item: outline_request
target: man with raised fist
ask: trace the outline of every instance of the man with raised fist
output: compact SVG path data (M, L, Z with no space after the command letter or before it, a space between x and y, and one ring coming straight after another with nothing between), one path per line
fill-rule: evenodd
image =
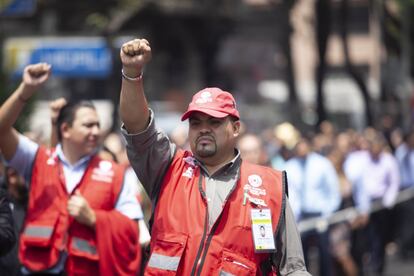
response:
M44 63L25 66L22 83L11 96L0 106L0 148L8 164L24 176L30 188L28 208L23 230L20 237L19 257L23 267L23 274L92 275L136 275L139 270L140 254L138 239L137 219L141 218L142 213L130 183L124 181L125 168L113 162L101 159L97 154L100 135L100 122L95 108L90 101L69 102L61 108L55 122L59 144L54 148L49 149L35 143L17 132L13 126L26 103L48 79L51 73L51 66Z
M150 254L145 270L148 275L163 275L167 273L178 275L309 275L305 267L299 234L286 195L286 173L243 161L236 146L236 140L240 132L239 112L232 94L215 87L205 88L194 95L192 101L181 119L189 121L189 140L191 151L185 151L177 148L162 131L156 128L153 112L148 106L143 87L143 68L151 60L151 47L146 39L135 39L123 44L120 53L123 68L121 73L123 78L120 99L120 113L123 123L122 130L127 142L127 149L130 162L154 204L153 209L150 250Z

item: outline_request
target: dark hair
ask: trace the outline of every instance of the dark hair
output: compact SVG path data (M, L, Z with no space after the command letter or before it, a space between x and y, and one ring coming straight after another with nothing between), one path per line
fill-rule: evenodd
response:
M67 123L70 126L72 126L75 116L76 113L79 108L85 107L90 108L96 110L96 109L92 101L83 100L81 101L70 101L61 109L57 119L57 124L56 126L58 130L57 137L58 135L58 141L61 142L62 138L61 127L63 123Z

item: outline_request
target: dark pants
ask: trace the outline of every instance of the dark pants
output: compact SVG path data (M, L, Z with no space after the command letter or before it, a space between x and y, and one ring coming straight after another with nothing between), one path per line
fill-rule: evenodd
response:
M318 254L319 274L317 275L324 276L331 276L332 274L333 261L330 252L330 247L329 228L327 231L319 233L318 231L314 230L303 232L301 235L303 250L306 266L309 267L311 262L310 257L310 249L316 247ZM321 216L319 215L321 214L307 213L300 216L304 219L309 218ZM312 268L309 270L313 270Z
M370 269L377 275L382 275L385 265L385 248L387 243L390 239L391 230L392 226L390 214L390 210L384 209L377 212L372 213L370 217L370 221L368 225L368 234L370 251Z
M369 245L368 237L367 233L368 233L367 229L364 227L365 228L356 229L352 231L351 238L351 254L358 268L358 274L359 276L363 276L367 273L365 273L367 265L365 259L364 261L364 257L368 251Z
M398 244L401 256L404 257L414 256L414 198L400 204L395 207L395 212L397 223L397 227L395 237L396 241Z

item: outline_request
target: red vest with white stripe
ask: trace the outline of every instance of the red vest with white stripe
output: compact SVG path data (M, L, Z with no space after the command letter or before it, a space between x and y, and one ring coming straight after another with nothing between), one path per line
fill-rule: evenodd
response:
M23 231L20 238L19 257L22 264L28 269L35 272L53 268L57 263L63 250L68 253L66 268L68 275L82 273L89 275L99 272L98 262L99 258L96 247L94 230L75 221L67 212L67 202L72 194L67 193L63 172L63 168L54 152L40 146L33 165L28 208ZM125 168L110 161L102 160L97 156L93 156L80 182L74 190L79 190L81 194L88 202L91 208L95 210L113 210L122 187Z
M267 208L271 209L272 226L273 232L277 233L285 201L282 173L269 168L242 162L240 170L240 177L235 188L230 193L224 203L222 212L212 227L208 228L208 208L205 196L205 184L200 172L200 168L194 164L193 158L188 152L178 151L164 178L164 182L161 188L153 218L154 223L152 228L150 257L145 271L145 275L262 275L262 264L269 261L270 253L255 253L252 230L252 223L251 212L252 208ZM247 202L243 204L246 188L249 192Z

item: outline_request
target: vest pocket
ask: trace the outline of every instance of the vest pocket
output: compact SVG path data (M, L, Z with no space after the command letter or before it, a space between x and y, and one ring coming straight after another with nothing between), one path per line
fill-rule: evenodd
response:
M228 250L224 249L223 251L220 269L219 270L219 276L239 276L256 275L256 267L255 263L242 256L239 255Z
M31 246L40 247L49 247L51 243L51 238L54 231L54 226L52 226L28 224L25 228L22 237L27 245Z
M145 275L176 275L186 244L188 237L187 235L180 233L164 233L158 235L155 240L153 244L150 245L153 247L145 272Z
M79 275L88 275L92 271L96 271L99 276L99 255L96 247L94 242L90 240L77 237L72 237L69 248L69 255L67 263L67 270L72 272L68 274Z
M59 218L55 218L44 222L27 223L20 237L20 241L19 258L23 265L30 270L35 271L39 271L47 269L54 266L58 262L60 254L58 237L57 236L56 229Z
M77 257L82 257L87 259L96 261L100 259L99 258L95 244L90 243L88 240L77 237L73 237L71 241L70 248L70 255L73 255Z

